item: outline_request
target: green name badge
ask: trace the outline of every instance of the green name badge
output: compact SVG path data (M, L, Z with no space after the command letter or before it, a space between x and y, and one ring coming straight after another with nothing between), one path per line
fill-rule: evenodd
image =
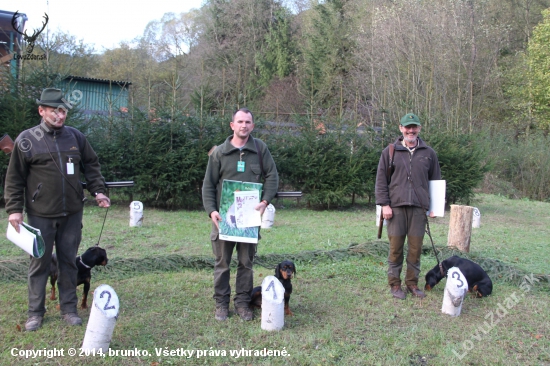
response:
M240 172L244 172L245 170L245 162L243 161L238 161L237 164L237 171Z

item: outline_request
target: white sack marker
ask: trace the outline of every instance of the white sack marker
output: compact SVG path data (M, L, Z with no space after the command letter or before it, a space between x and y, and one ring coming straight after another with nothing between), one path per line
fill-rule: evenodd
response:
M478 208L476 207L474 207L473 211L472 224L472 228L480 228L481 214Z
M84 339L82 346L82 350L97 351L101 349L104 354L108 352L111 339L118 315L119 309L119 300L117 294L111 286L103 284L95 289L93 302Z
M278 279L274 276L267 276L262 283L262 302L261 329L270 331L275 330L281 330L284 325L284 297L285 289Z
M261 228L266 228L264 229L270 228L274 225L275 211L276 211L275 207L271 204L269 204L266 208L263 214Z
M468 290L468 284L466 279L458 267L453 267L448 270L446 285L444 291L444 295L441 312L453 316L459 316L461 311L463 300Z
M140 227L142 226L143 218L143 203L139 201L132 201L130 204L130 215L129 226L132 227Z

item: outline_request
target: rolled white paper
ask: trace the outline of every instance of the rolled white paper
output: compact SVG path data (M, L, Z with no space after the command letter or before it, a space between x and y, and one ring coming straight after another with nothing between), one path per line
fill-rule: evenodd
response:
M428 215L432 212L438 217L444 217L445 207L445 203L446 181L444 180L433 180L429 182L430 204Z
M378 205L376 205L376 225L378 228L380 221L380 216L382 213L382 206ZM383 222L383 226L386 226L387 224L387 222L384 218Z

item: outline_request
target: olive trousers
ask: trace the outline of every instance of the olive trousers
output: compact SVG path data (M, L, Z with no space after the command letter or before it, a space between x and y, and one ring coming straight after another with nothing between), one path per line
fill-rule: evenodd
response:
M212 242L213 253L215 257L214 276L214 298L216 302L216 306L228 308L229 306L231 292L230 279L230 264L234 248L236 247L238 264L236 278L236 294L234 300L235 307L248 307L251 299L250 297L253 287L253 262L256 251L257 244L225 241L217 238Z
M393 217L387 223L388 238L390 243L388 261L388 282L390 286L401 285L401 279L400 277L403 265L405 237L407 238L408 248L406 259L407 266L405 278L405 283L407 286L414 285L418 285L418 281L420 272L420 259L427 218L425 210L419 207L411 206L404 206L400 207L392 207Z

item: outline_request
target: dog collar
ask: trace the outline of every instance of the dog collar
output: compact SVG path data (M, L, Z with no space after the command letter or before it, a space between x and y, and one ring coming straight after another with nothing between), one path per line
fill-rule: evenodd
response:
M81 257L79 257L79 259L80 263L88 269L92 268L91 267L87 265L83 262Z
M440 272L443 277L445 277L445 274L441 263L438 263L439 265Z

